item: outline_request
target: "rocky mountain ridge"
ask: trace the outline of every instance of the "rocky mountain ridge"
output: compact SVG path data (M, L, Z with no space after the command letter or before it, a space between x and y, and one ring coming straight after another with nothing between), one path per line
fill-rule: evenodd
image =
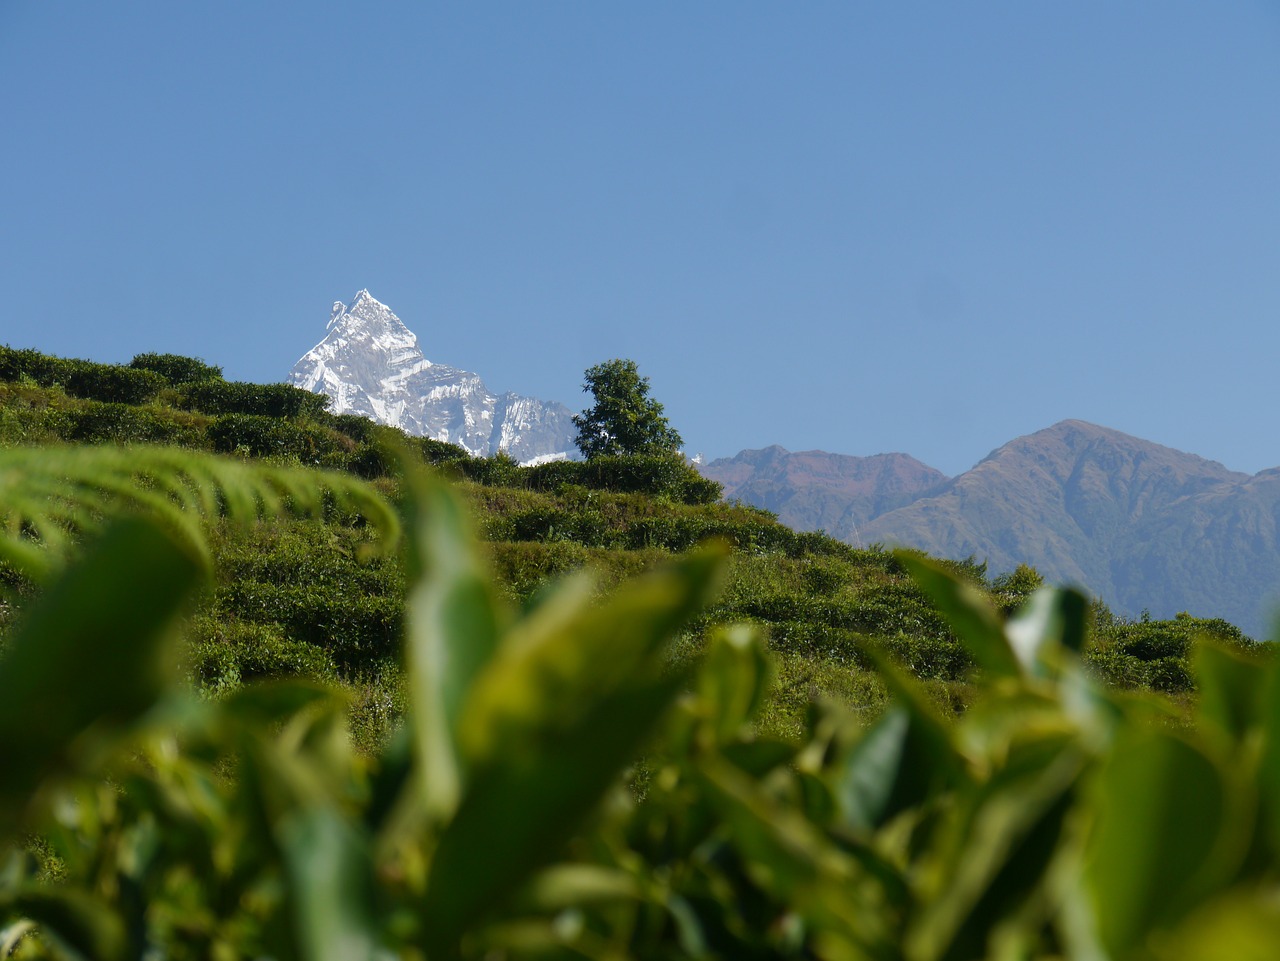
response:
M512 393L496 394L488 389L478 374L427 360L420 347L417 336L387 307L365 290L360 290L349 306L335 301L324 338L294 364L287 381L294 385L331 396L333 412L357 414L397 427L410 434L458 444L477 456L491 456L502 450L523 464L574 457L572 412L563 405Z
M780 448L747 452L704 465L703 473L726 484L726 494L777 512L781 520L800 529L824 529L851 543L882 542L916 547L944 556L986 560L993 574L1030 562L1052 581L1078 583L1124 614L1136 615L1144 608L1161 618L1186 610L1199 616L1224 616L1257 637L1271 636L1271 612L1280 591L1280 467L1251 476L1206 459L1082 421L1069 420L1002 445L967 472L949 479L903 454L858 459L815 451L792 455ZM915 465L916 487L895 473L881 474L886 458ZM832 481L832 477L868 477L861 489ZM856 533L843 519L856 521Z

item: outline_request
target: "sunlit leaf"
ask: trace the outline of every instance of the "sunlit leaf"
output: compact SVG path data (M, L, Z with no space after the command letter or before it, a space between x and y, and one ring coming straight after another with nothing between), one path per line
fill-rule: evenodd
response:
M197 526L201 518L214 521L226 515L241 523L271 516L320 513L328 499L359 513L383 536L382 543L389 547L398 535L399 521L389 503L364 482L348 474L239 461L202 452L169 447L119 447L103 445L0 449L0 557L30 576L44 580L60 567L71 549L71 534L84 536L100 529L105 518L128 511L158 519L199 552L205 545Z
M411 585L406 603L407 619L406 661L414 705L411 715L421 778L420 790L428 815L442 822L453 813L462 794L465 772L459 746L459 718L475 678L496 649L502 617L490 582L476 552L464 506L441 482L429 480L416 471L405 470L405 482L411 493L406 509L409 539L408 572Z
M1214 889L1228 874L1243 852L1242 833L1251 830L1252 810L1239 785L1232 783L1225 770L1185 739L1163 731L1130 731L1102 769L1096 794L1099 822L1091 844L1087 874L1101 941L1115 953L1122 955L1154 928L1171 925Z
M665 651L677 628L707 602L722 565L720 551L702 552L623 587L605 605L596 605L571 584L562 596L550 597L514 628L477 678L462 720L462 740L472 775L455 817L441 835L430 876L426 907L429 935L437 950L447 950L460 933L533 871L555 855L581 817L594 806L686 681L666 666Z
M302 959L309 961L354 961L392 956L382 951L374 901L372 863L367 840L352 825L327 806L302 807L284 817L277 827L294 908L296 937Z
M1060 647L1079 654L1084 644L1088 603L1085 597L1075 589L1041 588L1031 595L1016 616L1008 622L1005 631L1010 645L1026 672L1043 676L1049 671L1048 652Z
M919 586L937 607L963 645L970 651L978 665L997 676L1017 676L1020 671L1019 663L1007 639L999 616L986 595L973 584L950 571L936 561L907 551L898 551L896 556Z
M718 743L728 743L748 720L754 717L766 694L771 677L771 670L763 640L758 631L743 624L716 632L709 643L706 655L697 676L698 691L701 701L712 713L712 727Z

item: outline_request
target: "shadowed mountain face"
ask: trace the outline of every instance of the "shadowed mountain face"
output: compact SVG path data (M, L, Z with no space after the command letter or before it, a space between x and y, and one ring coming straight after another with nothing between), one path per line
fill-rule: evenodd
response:
M947 476L905 454L882 454L865 458L814 451L792 453L776 445L762 450L743 451L733 458L719 459L701 467L702 474L723 484L726 496L774 511L782 522L798 530L823 530L835 537L856 544L861 540L860 527L875 517L909 503L947 481Z
M857 518L859 540L915 546L946 557L987 559L991 572L1009 571L1022 562L1033 564L1052 581L1078 583L1130 616L1145 608L1162 618L1186 609L1197 616L1224 616L1255 636L1270 636L1269 607L1280 591L1280 468L1251 476L1229 470L1218 463L1085 422L1066 421L1003 445L965 474L923 489L893 488L877 500L876 492L860 489L846 499L849 516ZM754 476L736 476L736 497L777 511L782 520L807 528L821 526L848 541L855 539L827 519L841 515L840 490L815 469L806 476L792 471L786 496L769 504ZM804 457L869 462L877 458L845 458L813 452ZM789 504L821 503L822 511L790 510ZM708 465L708 470L739 462L740 457Z

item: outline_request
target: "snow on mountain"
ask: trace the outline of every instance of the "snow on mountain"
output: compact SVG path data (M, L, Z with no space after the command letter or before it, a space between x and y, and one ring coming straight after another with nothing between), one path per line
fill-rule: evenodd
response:
M416 335L387 307L365 290L359 291L349 306L335 301L324 339L297 361L289 374L289 383L331 397L333 412L357 414L403 429L407 433L457 444L478 456L489 456L502 450L523 464L573 457L575 432L571 411L563 405L507 393L498 396L490 391L477 374L429 361L421 351Z

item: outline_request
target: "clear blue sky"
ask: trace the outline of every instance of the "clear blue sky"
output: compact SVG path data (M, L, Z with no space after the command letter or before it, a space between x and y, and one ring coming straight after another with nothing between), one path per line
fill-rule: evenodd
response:
M636 359L691 451L719 457L770 444L864 455L900 449L954 474L1011 438L1075 416L1254 471L1280 464L1280 2L1108 2L512 3L0 0L0 342L113 362L150 349L201 356L240 380L277 381L323 334L331 303L367 287L417 332L428 358L479 372L490 386L583 406L582 369L614 355Z

